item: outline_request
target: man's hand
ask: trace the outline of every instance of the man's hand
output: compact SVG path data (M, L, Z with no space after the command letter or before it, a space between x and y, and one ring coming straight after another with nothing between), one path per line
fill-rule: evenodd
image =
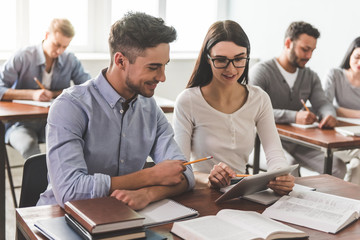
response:
M307 111L298 111L296 115L296 123L299 124L311 124L318 120L315 114L311 112Z
M42 89L38 90L34 90L33 97L31 98L35 101L49 101L53 98L53 94L52 91L45 89Z
M285 195L292 191L294 184L295 177L289 174L287 175L285 175L277 177L276 178L275 180L269 182L268 187L275 191L277 193L281 195Z
M145 207L151 202L146 190L146 188L141 188L143 189L135 190L116 190L110 195L112 196L128 205L131 208L135 210L139 210L144 208Z
M148 169L152 171L151 175L154 181L154 185L175 185L180 183L185 178L183 174L183 173L186 169L187 168L183 165L185 161L179 160L166 160Z
M236 174L229 166L224 163L220 162L219 164L213 166L213 168L211 171L208 179L211 186L212 187L219 188L227 186L230 184L231 178L236 176Z
M336 118L330 115L327 116L321 120L319 124L319 128L331 128L335 127L337 122Z

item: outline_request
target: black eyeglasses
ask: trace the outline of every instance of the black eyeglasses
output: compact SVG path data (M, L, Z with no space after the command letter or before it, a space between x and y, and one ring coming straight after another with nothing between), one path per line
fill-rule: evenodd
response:
M208 57L213 63L214 67L219 69L223 69L227 68L230 62L232 63L235 68L244 68L250 58L249 57L243 58L245 57L237 57L233 59L223 58L211 58L211 57L208 53Z

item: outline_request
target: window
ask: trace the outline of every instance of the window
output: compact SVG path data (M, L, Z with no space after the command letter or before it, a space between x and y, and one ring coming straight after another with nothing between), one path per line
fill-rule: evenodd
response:
M172 25L176 28L178 35L177 41L172 44L171 52L198 52L207 30L212 23L218 19L219 13L224 7L227 1L215 0L184 0L180 1L168 0L134 0L130 1L126 0L61 0L20 0L14 1L4 0L0 0L0 9L2 9L2 14L0 14L0 21L7 24L2 24L2 31L6 37L0 38L0 51L12 52L21 47L39 43L44 37L50 22L53 18L68 18L74 26L76 33L73 40L70 45L69 50L77 52L95 52L104 53L108 51L108 47L107 40L110 27L114 22L122 17L127 11L141 11L157 17L162 17L168 25Z
M1 12L0 16L1 28L2 35L0 38L0 51L12 51L16 46L16 22L17 24L16 17L16 1L0 0L0 6Z

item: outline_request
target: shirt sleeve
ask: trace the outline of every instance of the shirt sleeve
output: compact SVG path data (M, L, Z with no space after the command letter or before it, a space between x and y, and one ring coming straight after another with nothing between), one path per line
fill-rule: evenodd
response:
M262 104L261 111L256 121L257 131L259 135L266 157L267 164L268 166L268 170L272 170L277 169L288 166L288 162L286 160L282 147L280 139L276 127L272 110L271 111L272 107L270 99L268 95L264 94L263 100L261 104Z
M80 61L73 55L74 61L73 69L72 72L71 76L71 80L73 80L74 84L78 85L83 83L92 78L91 77L87 72L86 73Z
M50 109L48 118L47 133L47 141L48 153L47 164L50 181L55 198L58 204L62 206L67 201L75 199L85 199L108 196L110 188L110 176L103 174L97 173L93 175L88 174L87 166L83 151L84 143L83 136L86 131L87 121L87 117L79 106L67 99L63 97L54 102Z
M12 86L16 81L18 77L18 70L16 69L21 69L21 60L14 55L4 63L1 69L0 74L0 99L2 99L4 94L8 89L12 87Z
M160 107L157 107L158 115L158 121L157 134L156 141L150 155L153 159L155 163L161 162L166 159L186 160L184 155L174 138L174 131ZM188 181L188 190L192 189L195 185L195 180L192 169L191 165L187 165L184 174Z
M319 114L320 120L325 117L329 115L336 117L336 113L335 109L332 104L328 99L326 96L321 84L321 82L317 74L314 73L312 81L312 86L311 90L312 92L309 99L311 103L312 107L315 111L315 112L318 116Z
M194 125L191 119L192 105L190 100L190 96L186 92L182 92L176 99L174 113L173 118L173 122L175 134L175 139L185 156L187 161L190 161L191 155L191 145L193 130Z
M332 68L326 75L326 76L324 80L324 88L325 94L327 98L331 104L334 100L335 96L335 76L334 71Z

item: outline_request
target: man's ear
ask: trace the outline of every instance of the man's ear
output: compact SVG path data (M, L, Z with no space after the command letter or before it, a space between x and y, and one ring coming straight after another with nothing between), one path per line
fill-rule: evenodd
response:
M125 66L126 58L121 52L116 52L118 53L115 53L114 59L115 65L121 68L122 70Z
M285 47L288 49L292 48L291 47L292 41L288 36L285 40Z

